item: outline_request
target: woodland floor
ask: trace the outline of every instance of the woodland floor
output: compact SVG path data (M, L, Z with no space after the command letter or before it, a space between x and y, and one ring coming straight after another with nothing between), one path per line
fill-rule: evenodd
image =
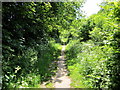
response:
M68 88L72 87L70 86L71 82L71 79L70 79L68 75L67 77L68 73L68 72L66 68L65 59L65 52L64 54L65 50L65 46L63 44L61 52L61 56L58 58L57 67L57 71L55 76L53 77L52 78L53 88ZM46 88L45 83L42 85L42 88Z

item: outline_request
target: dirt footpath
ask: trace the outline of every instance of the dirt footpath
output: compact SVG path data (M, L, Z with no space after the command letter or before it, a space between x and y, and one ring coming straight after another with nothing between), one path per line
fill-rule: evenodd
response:
M66 68L65 61L65 57L64 59L65 53L64 55L65 47L66 46L62 46L61 56L60 57L58 63L58 69L56 75L53 80L55 81L53 81L54 83L54 87L57 88L70 88L70 85L71 81L69 77L67 76L68 72Z

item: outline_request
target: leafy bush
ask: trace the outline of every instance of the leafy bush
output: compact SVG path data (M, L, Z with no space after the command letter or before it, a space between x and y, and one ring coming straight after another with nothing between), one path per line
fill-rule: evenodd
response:
M67 62L68 68L70 72L70 76L72 77L73 83L72 82L73 87L81 87L81 85L85 88L106 88L115 89L119 88L120 82L120 73L119 75L120 67L120 59L119 61L120 55L120 42L119 24L119 20L118 22L119 17L118 13L120 13L118 10L119 2L107 2L102 4L105 6L100 6L104 9L102 9L96 14L91 16L87 19L86 19L88 22L91 21L89 26L87 23L86 24L87 27L87 24L90 30L88 30L89 32L86 36L88 35L90 38L84 41L80 38L76 37L78 39L72 38L74 39L70 41L67 46L66 56L68 61ZM80 35L85 34L82 31ZM82 25L81 28L82 30ZM79 82L81 81L82 83Z

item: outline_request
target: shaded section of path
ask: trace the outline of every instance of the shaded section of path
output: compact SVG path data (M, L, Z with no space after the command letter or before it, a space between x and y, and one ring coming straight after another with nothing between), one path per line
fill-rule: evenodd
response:
M68 72L66 68L65 59L65 53L64 55L65 50L65 46L62 46L61 56L59 58L58 63L57 61L58 65L58 69L55 77L53 78L54 88L70 88L70 85L71 81L69 77L67 76Z
M68 73L65 62L66 61L65 56L65 52L64 54L65 50L65 45L63 45L62 48L61 52L61 56L59 57L57 62L54 63L57 63L57 71L55 76L53 77L52 77L51 81L45 82L41 85L41 88L48 88L46 87L47 83L51 83L50 82L53 84L53 88L57 88L55 89L62 88L72 88L70 86L71 82L70 78L66 75L68 75Z

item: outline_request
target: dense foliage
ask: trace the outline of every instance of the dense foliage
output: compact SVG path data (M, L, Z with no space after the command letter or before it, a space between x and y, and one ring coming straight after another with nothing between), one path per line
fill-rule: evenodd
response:
M2 73L3 77L2 82L2 86L4 89L8 88L31 87L40 87L41 82L49 80L53 76L56 69L56 63L57 59L60 54L61 46L60 44L66 44L67 48L66 47L66 52L67 66L70 73L69 74L72 80L72 87L79 88L118 88L120 84L120 59L119 61L120 55L120 29L119 25L120 21L120 2L105 2L101 4L101 10L96 14L92 15L88 18L84 18L80 9L81 4L82 5L83 1L79 2L22 2L14 2L8 3L6 2L2 3L3 8L2 11L3 35L2 40L3 40L2 49Z
M93 15L88 18L84 19L81 19L78 24L79 26L76 31L81 33L78 33L76 38L74 38L68 43L67 48L67 52L66 50L67 55L66 56L68 60L67 62L69 71L70 71L70 75L73 81L72 84L73 87L85 88L119 88L120 82L120 29L119 25L120 21L120 2L106 2L101 4L101 8L102 8L98 13Z
M56 64L53 62L57 60L58 55L60 55L60 51L61 47L59 43L65 42L64 37L66 37L67 36L63 32L68 29L72 20L76 19L76 14L77 10L82 3L82 2L78 3L72 2L74 3L68 2L65 3L61 2L8 2L10 3L5 2L1 4L3 5L2 11L3 35L2 41L3 39L2 50L3 54L2 61L3 68L2 69L2 73L3 77L2 82L2 87L4 88L8 88L29 87L39 87L41 82L48 80L54 73L56 69Z

